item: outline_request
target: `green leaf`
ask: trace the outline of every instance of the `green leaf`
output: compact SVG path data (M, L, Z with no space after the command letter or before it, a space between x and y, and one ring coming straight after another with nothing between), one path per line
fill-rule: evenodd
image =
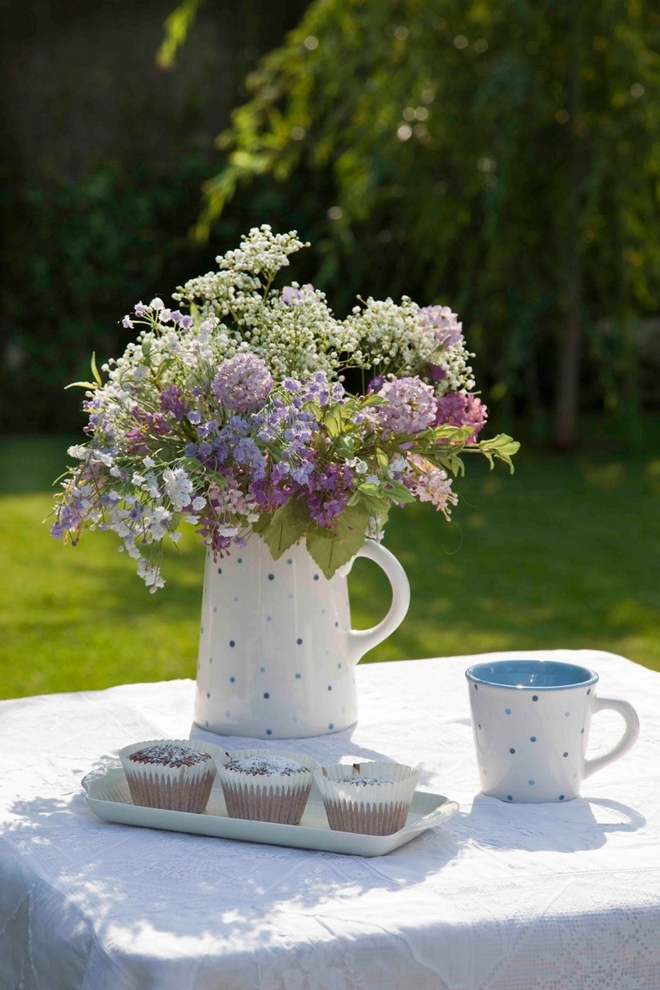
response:
M332 407L327 409L324 418L324 424L329 434L332 438L339 436L342 430L343 421L342 419L341 410L337 407Z
M483 441L479 443L479 450L489 461L491 469L494 465L493 457L505 462L509 467L512 474L514 471L514 466L512 462L512 458L518 451L521 444L505 434L501 434L489 440Z
M253 526L254 531L259 533L268 546L273 559L277 559L305 533L309 525L310 521L308 510L304 503L296 499L291 499L273 513L272 517L262 516L257 525Z
M377 448L376 453L376 458L379 465L384 471L389 467L389 459L387 455L381 448Z
M96 356L94 351L92 354L90 365L91 363L91 368L94 379L98 386L98 387L102 387L103 383L99 372L96 363Z
M74 387L81 387L90 389L94 389L98 388L97 382L91 382L79 381L77 382L71 383L64 387L64 390Z
M403 483L395 481L390 481L383 487L381 487L381 493L385 494L393 501L397 503L409 503L417 501L415 497Z
M334 532L316 527L311 528L306 535L307 549L326 577L331 578L339 567L348 562L364 543L369 514L365 506L359 502L352 506L348 506L336 520Z
M381 491L381 486L374 482L366 481L357 486L359 491L371 495L378 495Z

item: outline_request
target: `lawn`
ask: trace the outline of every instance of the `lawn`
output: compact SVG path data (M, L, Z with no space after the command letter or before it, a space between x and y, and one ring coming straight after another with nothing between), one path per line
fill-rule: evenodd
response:
M660 548L660 463L644 453L602 457L540 455L529 449L522 454L514 477L500 467L493 472L475 459L468 463L468 476L459 486L461 500L449 525L428 506L412 506L394 514L385 541L406 568L412 587L412 604L401 629L364 659L368 661L463 654L503 649L590 647L608 650L660 670L660 600L658 595ZM64 547L49 536L50 484L66 465L67 438L25 438L0 441L0 698L49 692L99 688L118 683L194 676L204 554L191 532L166 550L166 589L150 596L112 534L88 534L77 548ZM355 626L375 624L387 608L387 584L374 564L359 559L349 580Z

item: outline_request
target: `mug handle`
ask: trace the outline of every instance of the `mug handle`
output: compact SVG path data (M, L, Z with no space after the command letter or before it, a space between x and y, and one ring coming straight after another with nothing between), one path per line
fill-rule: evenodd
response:
M610 751L591 759L585 759L583 774L583 780L625 754L631 749L638 737L640 724L637 714L631 704L626 701L618 699L601 698L596 696L592 702L592 713L608 709L615 711L623 717L625 724L624 734Z
M401 624L407 613L410 602L410 585L404 569L395 556L381 544L372 540L367 540L359 550L344 573L348 574L356 557L364 557L377 563L385 573L390 583L392 591L392 601L389 610L383 619L374 627L362 630L350 630L347 635L347 643L349 656L352 661L357 663L362 656L385 639Z

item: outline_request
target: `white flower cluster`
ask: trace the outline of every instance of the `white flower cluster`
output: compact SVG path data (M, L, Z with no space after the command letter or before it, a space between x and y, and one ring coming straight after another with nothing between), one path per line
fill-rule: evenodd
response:
M368 299L343 321L337 319L329 307L324 293L310 286L301 287L294 281L281 292L269 289L277 270L289 265L289 256L305 246L294 232L277 236L266 224L244 236L240 248L217 258L219 270L188 281L174 293L174 299L196 309L202 318L214 317L221 322L215 332L223 346L222 357L229 357L240 350L248 349L262 358L276 380L323 370L332 378L339 378L348 366L370 371L375 375L418 375L427 363L443 370L435 380L435 393L475 388L466 348L456 316L446 307L421 308L406 296L401 301Z

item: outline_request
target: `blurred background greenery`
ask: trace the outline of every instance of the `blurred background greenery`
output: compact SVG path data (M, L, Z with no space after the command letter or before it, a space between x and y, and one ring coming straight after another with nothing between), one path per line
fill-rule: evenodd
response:
M122 352L128 338L119 321L139 298L168 297L179 283L214 266L214 258L256 223L297 230L312 243L290 275L325 289L340 316L358 296L411 295L419 304L447 304L461 315L493 431L504 429L525 442L515 477L470 462L453 523L448 526L426 506L398 513L386 538L412 578L413 602L406 624L367 659L443 655L504 648L599 646L660 669L660 612L657 602L660 367L660 14L651 0L586 0L581 5L544 0L275 0L270 1L177 0L40 0L28 6L9 2L2 10L0 111L6 137L0 169L3 291L0 295L0 696L99 687L118 682L193 675L201 581L201 552L191 533L170 555L167 589L149 597L108 534L96 534L69 551L48 537L49 486L66 465L66 446L81 435L80 392L62 390L67 382L87 377L91 351L100 363ZM361 560L351 580L356 622L367 625L382 614L386 588Z

